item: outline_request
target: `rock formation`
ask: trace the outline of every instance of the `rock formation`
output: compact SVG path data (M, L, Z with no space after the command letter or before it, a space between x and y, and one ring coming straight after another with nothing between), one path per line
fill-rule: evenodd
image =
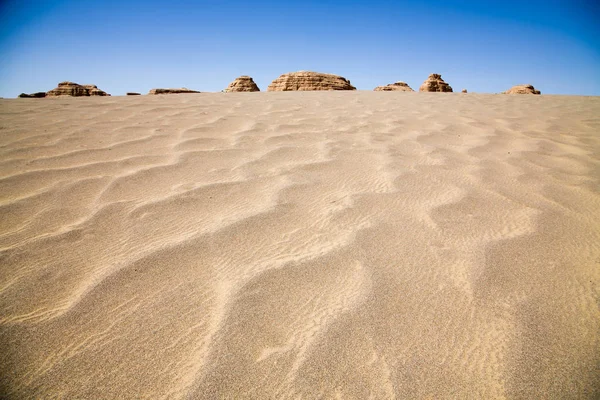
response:
M463 93L467 93L467 89L462 89L461 93L462 92Z
M46 97L46 92L37 92L30 94L22 93L17 97L22 98L42 98Z
M109 96L111 95L99 89L98 89L96 85L82 85L72 82L66 81L58 84L58 87L54 89L47 92L46 95L48 97L63 96L73 96L77 97L88 96Z
M83 85L84 87L88 89L89 96L110 96L110 95L103 91L99 89L98 88L96 85Z
M195 93L199 93L201 92L185 88L168 88L166 89L162 88L159 88L155 89L151 89L149 92L150 95L169 94L176 94Z
M419 90L421 92L453 92L452 88L442 79L440 74L430 74L429 76L420 87Z
M374 91L397 91L410 92L414 92L414 90L408 86L409 85L404 82L400 81L384 86L379 86L374 89Z
M229 85L223 92L256 92L260 90L256 84L251 77L247 76L240 76L232 82Z
M134 92L127 92L126 95L129 96L141 95L140 93Z
M330 90L357 90L351 84L349 80L337 75L314 72L306 71L299 71L281 75L268 86L267 91L307 91Z
M530 84L521 84L523 85L518 85L514 86L510 89L505 92L502 93L506 94L532 94L539 95L542 93L541 92L537 90Z

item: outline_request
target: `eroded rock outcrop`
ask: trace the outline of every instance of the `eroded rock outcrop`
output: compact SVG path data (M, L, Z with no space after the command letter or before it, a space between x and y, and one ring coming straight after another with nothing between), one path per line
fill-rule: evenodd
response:
M46 97L67 96L81 97L90 96L109 96L111 95L101 90L95 85L82 85L72 82L66 81L59 83L57 88L51 90L46 93Z
M531 84L521 84L523 85L518 85L514 86L510 89L502 93L507 94L531 94L540 95L541 93L540 91L535 89Z
M257 92L261 90L259 88L250 76L240 76L232 82L229 85L223 92Z
M127 92L126 95L128 96L132 96L141 95L141 93L135 92Z
M110 96L109 94L104 91L99 89L96 85L83 85L84 87L88 89L89 96Z
M464 93L468 93L467 89L462 89L462 91L460 92Z
M445 82L442 78L440 74L430 74L429 76L420 87L419 90L421 92L453 92L451 86Z
M199 91L197 91L185 88L158 88L156 89L151 89L149 92L150 95L169 94L177 94L196 93L202 93Z
M46 92L37 92L35 93L28 94L24 93L22 93L17 97L22 98L42 98L46 97Z
M268 86L267 91L309 91L332 90L357 90L346 78L337 75L308 71L300 71L296 72L288 73L282 75L276 79Z
M400 81L394 83L383 86L379 86L374 89L374 91L397 91L410 92L414 92L414 91L409 85L404 82Z

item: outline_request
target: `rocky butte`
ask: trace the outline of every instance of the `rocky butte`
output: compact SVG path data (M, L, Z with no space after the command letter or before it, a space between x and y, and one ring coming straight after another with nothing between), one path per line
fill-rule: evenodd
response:
M257 92L261 90L259 88L250 76L240 76L230 83L228 87L223 92Z
M420 87L419 90L421 92L453 92L451 86L445 82L442 78L440 74L430 74L429 76Z
M47 97L64 96L84 97L85 96L109 96L111 95L101 90L95 85L82 85L72 82L66 81L58 84L58 87L47 92Z
M376 91L397 91L410 92L414 92L414 91L407 83L400 81L394 83L383 86L378 86L373 90Z
M300 71L296 72L288 73L282 75L276 79L268 86L267 91L309 91L332 90L357 90L346 78L337 75L308 71Z
M529 94L540 95L541 93L540 91L535 89L532 84L521 84L523 85L518 85L514 86L510 89L502 93L507 94Z
M73 82L65 81L59 83L58 87L47 92L39 92L30 94L22 93L18 96L21 98L42 98L46 97L69 96L77 97L98 96L109 96L111 95L100 89L95 85L81 85Z

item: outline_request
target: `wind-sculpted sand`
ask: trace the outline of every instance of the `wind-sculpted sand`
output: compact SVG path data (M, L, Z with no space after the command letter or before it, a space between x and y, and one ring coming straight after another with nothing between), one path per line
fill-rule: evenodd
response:
M364 399L411 398L598 398L600 394L600 98L367 92L211 94L0 101L0 337L1 393L2 398L253 398L257 399L326 398Z

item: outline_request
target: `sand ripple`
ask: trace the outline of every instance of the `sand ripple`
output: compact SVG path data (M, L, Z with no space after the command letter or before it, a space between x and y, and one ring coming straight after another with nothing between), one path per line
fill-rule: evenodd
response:
M0 101L0 329L2 377L0 396L12 398L590 398L599 397L600 284L600 102L597 98L391 93L270 93Z

